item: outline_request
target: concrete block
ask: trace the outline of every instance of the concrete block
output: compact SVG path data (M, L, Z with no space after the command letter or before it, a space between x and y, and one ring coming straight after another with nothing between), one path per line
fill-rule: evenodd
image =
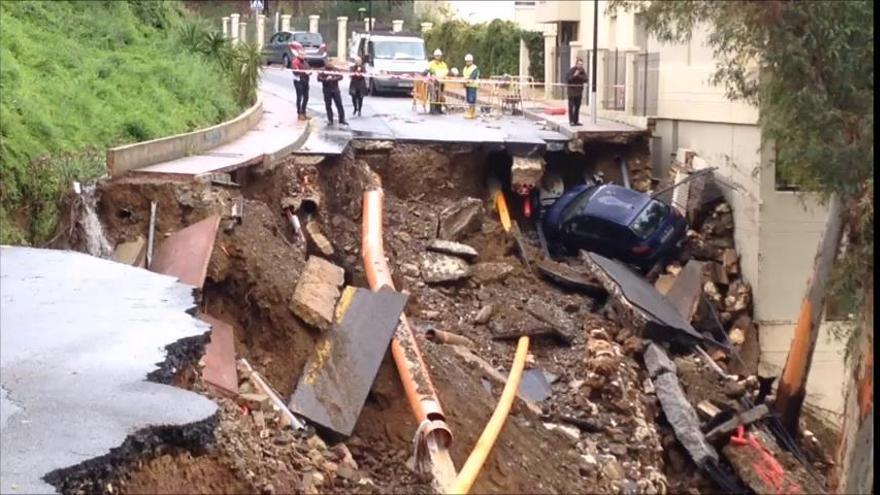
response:
M334 264L319 257L310 256L297 284L290 305L290 310L307 324L322 331L330 329L333 321L336 304L340 296L340 288L344 281L344 270Z
M431 242L427 248L427 250L454 256L470 261L474 261L478 256L478 252L472 247L465 244L438 239Z
M442 283L451 282L463 279L471 275L470 268L466 261L460 258L443 254L433 253L425 253L422 262L421 272L426 283Z
M474 233L480 230L482 226L482 219L484 212L482 201L475 198L467 197L446 208L440 212L439 221L438 238L445 240L458 241L469 234Z
M314 221L306 222L305 231L308 237L322 256L327 257L332 257L335 251L332 244L326 236L322 232L318 223Z

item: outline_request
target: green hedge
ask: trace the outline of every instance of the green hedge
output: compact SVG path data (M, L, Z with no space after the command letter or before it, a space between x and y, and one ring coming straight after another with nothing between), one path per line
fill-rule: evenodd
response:
M110 146L150 139L209 126L234 117L243 105L236 101L234 88L219 64L187 49L177 31L187 23L180 3L143 0L122 1L0 1L0 60L0 242L41 244L53 234L57 220L58 193L69 188L71 179L89 179L104 173L103 151Z
M530 51L530 75L539 81L543 81L543 39L540 33L522 30L515 23L496 19L489 23L471 24L457 20L435 24L425 37L429 56L438 47L444 52L444 57L450 68L455 67L461 70L464 65L464 56L468 53L472 54L484 77L507 74L516 76L519 71L519 52L520 40L524 39Z

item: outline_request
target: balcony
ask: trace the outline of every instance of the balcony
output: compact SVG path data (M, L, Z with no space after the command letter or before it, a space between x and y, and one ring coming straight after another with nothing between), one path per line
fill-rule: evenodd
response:
M535 7L535 22L540 23L551 23L567 21L580 21L580 2L574 1L541 0L536 2Z

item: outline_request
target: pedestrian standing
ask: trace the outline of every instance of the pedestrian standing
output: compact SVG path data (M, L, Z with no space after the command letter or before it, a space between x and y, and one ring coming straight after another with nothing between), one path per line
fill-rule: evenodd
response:
M473 57L470 53L465 56L465 66L463 70L463 75L466 80L466 99L469 106L465 118L472 119L476 117L475 108L477 97L478 80L480 75L479 69L473 62Z
M582 101L583 91L584 84L587 82L587 76L584 68L582 59L578 57L575 67L569 70L566 81L567 87L569 123L573 126L580 126L579 119L579 112Z
M444 87L441 80L447 76L449 72L448 65L442 60L443 54L439 48L433 52L433 60L429 62L426 74L433 77L431 87L432 89L430 114L442 114L443 91Z
M252 0L250 3L250 9L252 14L252 18L256 18L257 15L263 12L264 8L262 0Z
M362 116L362 109L364 97L367 89L367 84L365 76L366 72L365 68L360 57L355 57L355 62L351 70L350 79L349 92L351 96L354 110L353 113L357 116Z
M323 94L328 121L328 125L333 125L333 112L332 105L334 102L338 112L340 125L347 125L343 108L339 86L338 82L342 79L342 75L333 65L328 63L320 73L317 79L323 86Z
M309 96L309 85L310 75L309 73L310 67L303 55L300 51L296 51L294 60L291 65L293 70L294 78L294 84L297 100L296 104L297 108L298 120L308 120L307 107Z

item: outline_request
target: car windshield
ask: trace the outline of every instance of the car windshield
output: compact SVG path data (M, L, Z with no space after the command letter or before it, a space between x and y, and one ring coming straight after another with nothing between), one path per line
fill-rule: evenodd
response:
M319 47L323 41L321 35L316 33L296 33L294 36L294 41L301 43L305 47Z
M416 41L374 41L375 59L408 60L420 60L425 59L424 43Z
M658 228L668 213L668 206L656 200L651 200L648 204L639 214L629 227L638 236L643 239L652 235Z
M561 217L561 222L566 222L578 213L590 199L594 194L597 189L595 188L590 188L578 195L563 211Z

